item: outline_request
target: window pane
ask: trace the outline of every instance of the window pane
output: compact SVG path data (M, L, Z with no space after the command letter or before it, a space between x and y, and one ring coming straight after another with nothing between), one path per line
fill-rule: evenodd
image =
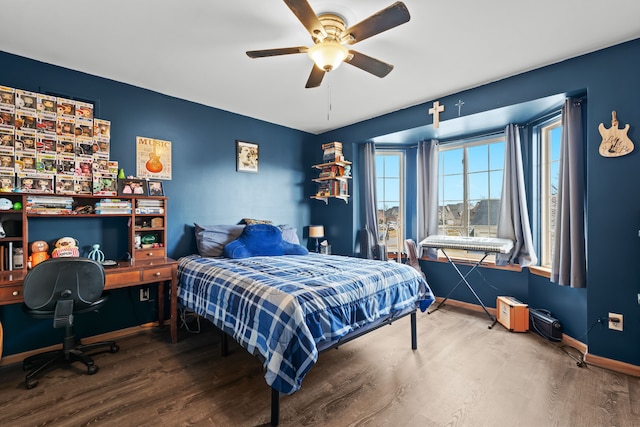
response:
M468 148L468 172L471 173L479 171L484 171L489 169L488 145L481 145L479 146L473 146Z
M464 196L464 184L463 175L453 175L449 176L445 176L441 178L442 186L442 196L440 200L443 202L454 200L463 200Z
M488 197L492 199L500 199L501 195L503 180L503 169L498 171L494 171L490 172L489 177L490 181L489 186L489 193Z
M461 147L460 149L446 150L440 153L440 170L445 172L443 174L448 174L463 173L463 150Z
M402 172L404 158L402 152L393 152L380 150L376 154L376 190L377 198L379 238L381 242L385 244L388 252L397 252L403 250L399 243L404 241L404 236L402 226L404 212L403 205L403 191Z
M490 144L489 148L490 154L490 169L494 170L497 169L504 169L504 142L499 142L497 143Z
M486 172L469 173L469 199L472 201L478 201L489 197L489 174Z

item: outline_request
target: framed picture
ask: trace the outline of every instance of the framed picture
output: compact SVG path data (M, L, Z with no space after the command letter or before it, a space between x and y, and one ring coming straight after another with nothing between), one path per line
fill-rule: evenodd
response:
M251 172L256 173L258 172L259 152L259 148L258 144L236 140L236 149L237 159L236 170L239 172Z
M123 179L118 179L118 195L140 195L144 196L148 195L147 183L142 179L128 178Z
M163 189L163 185L162 181L149 180L148 183L148 195L151 196L163 196L164 194Z

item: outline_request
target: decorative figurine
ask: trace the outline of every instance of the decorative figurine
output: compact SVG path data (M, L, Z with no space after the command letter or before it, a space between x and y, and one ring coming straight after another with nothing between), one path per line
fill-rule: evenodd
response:
M79 257L78 241L74 238L70 237L64 237L57 240L54 248L51 255L53 258L62 257Z
M104 253L99 249L101 245L97 244L94 244L91 251L89 252L88 257L89 258L95 261L100 263L104 263L105 259Z
M28 258L28 268L33 268L38 264L50 258L49 254L47 252L49 248L48 244L44 241L34 241L31 246L32 254Z

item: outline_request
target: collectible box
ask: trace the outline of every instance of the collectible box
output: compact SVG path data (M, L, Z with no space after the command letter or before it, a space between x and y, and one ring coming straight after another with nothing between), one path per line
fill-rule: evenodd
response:
M15 105L15 89L10 87L4 86L0 86L0 107L10 107L10 109L14 109Z
M56 160L56 173L59 175L75 175L75 169L76 165L75 161L75 157L73 154L67 155L58 154Z
M0 153L4 153L13 154L15 145L15 134L13 130L2 129L0 132Z
M105 174L110 174L108 163L108 160L104 159L98 159L94 158L93 162L92 169L94 173Z
M80 136L89 138L93 138L93 119L83 118L75 118L75 136L78 137Z
M21 129L30 130L36 130L37 124L37 115L36 111L17 109L15 115L14 125L17 130Z
M110 156L109 152L110 150L110 142L107 140L94 139L94 143L93 147L94 151L94 158L106 159L108 160Z
M75 154L75 138L70 136L58 136L56 143L56 153L61 154L66 156Z
M75 194L75 186L74 188L75 181L75 177L72 175L62 175L60 174L55 176L55 194Z
M15 172L15 158L13 154L8 154L0 153L0 174L7 175Z
M67 99L58 97L56 100L57 114L58 117L65 117L75 119L75 108L76 102L72 100Z
M55 135L56 133L57 119L55 114L45 113L37 113L37 118L36 129L38 133L48 134Z
M92 165L93 159L91 158L80 157L76 156L75 161L75 176L80 177L91 178L92 172Z
M74 119L62 116L57 116L56 133L57 135L70 136L75 136L75 130L74 132L75 125L75 121Z
M38 192L53 193L53 176L50 175L34 173L36 174L18 173L16 176L16 191L21 192Z
M57 139L55 135L41 134L36 134L36 153L55 154L56 152L56 147Z
M38 173L50 175L54 175L56 172L56 154L40 152L36 154L36 169Z
M16 152L20 151L21 152L29 153L35 155L36 149L36 141L37 137L35 132L28 130L17 130L15 133L15 140L14 144Z
M42 94L37 94L37 110L39 113L57 115L57 100L55 96L51 96Z
M94 142L91 138L77 137L75 140L75 152L76 156L81 157L93 158L93 150L94 152L93 146ZM96 148L97 151L97 145Z
M15 118L15 111L11 105L12 109L5 109L0 106L0 129L11 130L11 131L15 130L14 122Z
M101 140L110 140L110 128L111 124L110 121L94 118L94 138Z
M112 174L117 175L119 171L118 165L118 161L112 160L110 161L108 161L108 169L110 174Z
M88 103L79 101L76 101L75 114L76 118L93 119L93 113L94 109L93 104Z
M106 174L94 173L92 177L93 181L93 194L96 195L114 196L117 195L117 180L115 175L110 174Z
M0 175L0 192L12 192L14 191L15 181L15 175L16 174L13 173L9 174L4 174Z
M16 89L15 92L15 103L16 109L28 110L35 113L37 108L37 93Z
M31 174L36 172L36 158L35 153L29 153L18 151L16 151L15 158L15 171L18 173L22 172Z
M76 175L74 179L74 192L77 194L91 194L92 190L92 181L90 176L88 177L78 176Z

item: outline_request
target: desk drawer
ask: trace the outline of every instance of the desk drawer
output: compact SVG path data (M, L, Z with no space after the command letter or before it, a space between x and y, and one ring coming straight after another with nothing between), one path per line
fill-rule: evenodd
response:
M158 268L153 268L146 270L142 272L143 277L143 281L162 280L171 280L172 276L172 267L156 267Z
M105 288L114 288L126 286L131 286L132 283L138 283L140 280L140 273L137 269L133 271L121 272L109 274L106 274L106 279Z
M18 302L23 300L23 293L22 284L12 286L0 287L0 304L4 304Z
M136 250L135 255L137 260L141 260L153 258L166 258L166 253L165 248L154 248L150 249L146 249Z

